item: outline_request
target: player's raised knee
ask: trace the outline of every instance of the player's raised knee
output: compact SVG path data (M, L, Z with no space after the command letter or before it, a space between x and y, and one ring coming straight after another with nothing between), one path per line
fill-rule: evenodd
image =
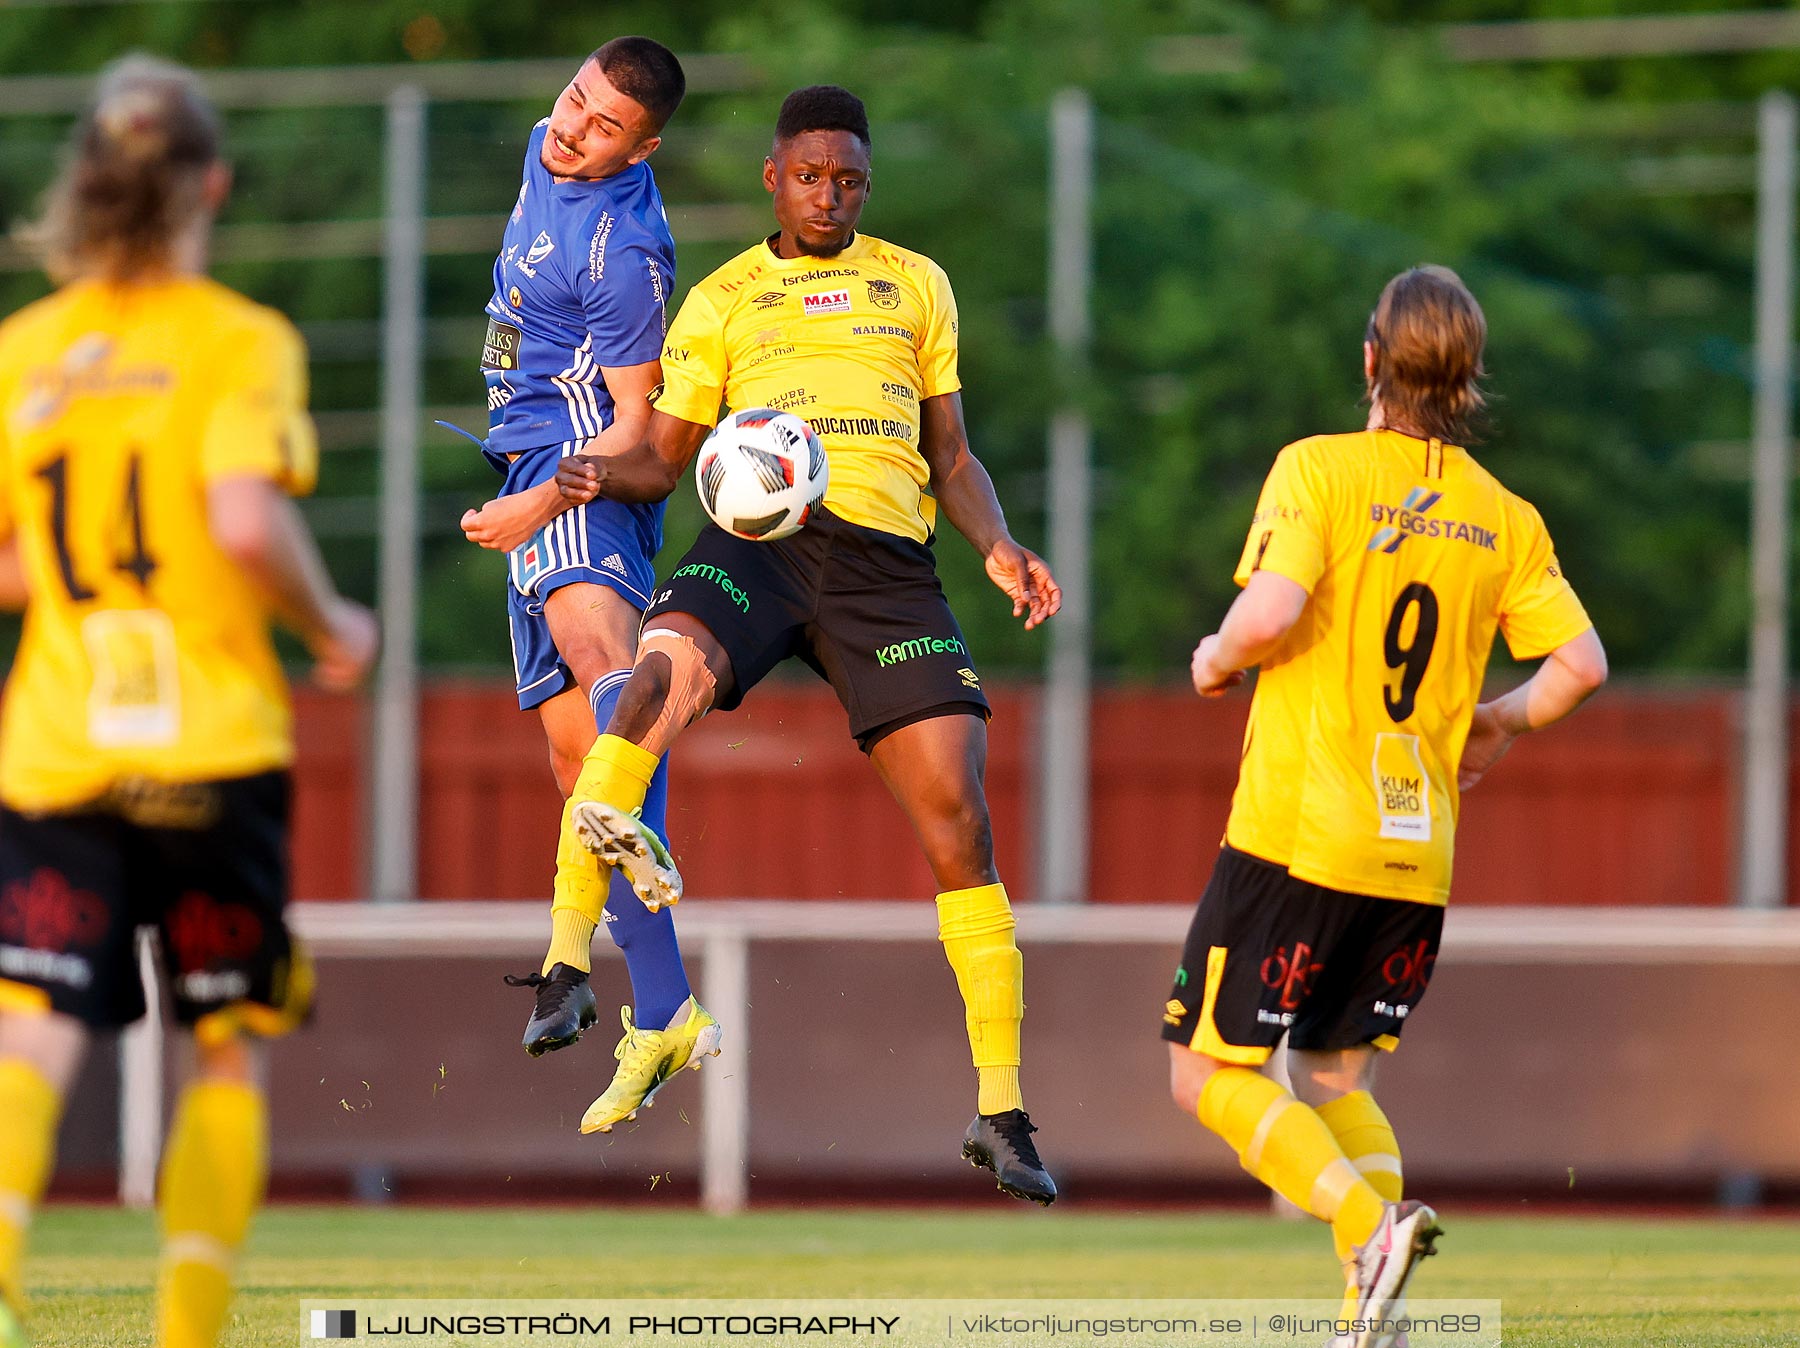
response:
M609 732L659 751L679 732L710 709L715 699L716 679L693 637L669 628L652 628L641 637L637 662L619 700Z
M961 877L960 885L991 883L996 879L991 821L984 797L978 788L974 793L947 791L925 842L928 858L941 877L953 874Z
M607 728L608 732L640 744L665 707L672 680L672 669L666 656L655 655L647 656L641 653L622 691Z

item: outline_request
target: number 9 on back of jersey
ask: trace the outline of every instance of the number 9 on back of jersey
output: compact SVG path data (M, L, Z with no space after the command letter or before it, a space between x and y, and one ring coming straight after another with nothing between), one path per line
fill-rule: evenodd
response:
M829 477L826 454L817 436L805 421L790 413L758 408L734 412L721 421L704 443L697 459L696 481L700 499L709 517L723 530L746 540L775 541L798 532L825 494Z

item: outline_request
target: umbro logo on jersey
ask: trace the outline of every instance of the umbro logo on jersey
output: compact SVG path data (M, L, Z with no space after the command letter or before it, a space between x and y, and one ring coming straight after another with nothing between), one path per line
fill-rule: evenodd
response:
M554 250L555 245L547 232L540 232L527 253L524 261L530 265L537 265Z
M602 568L609 570L623 577L627 575L627 569L620 553L614 553L603 559L600 564Z
M755 297L752 301L758 311L766 311L780 306L787 298L785 294L779 292L767 291Z

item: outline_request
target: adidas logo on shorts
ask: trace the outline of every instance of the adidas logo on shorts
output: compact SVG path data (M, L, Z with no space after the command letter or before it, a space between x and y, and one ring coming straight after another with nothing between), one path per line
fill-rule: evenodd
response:
M602 560L601 566L623 577L627 575L627 569L621 555L615 552Z

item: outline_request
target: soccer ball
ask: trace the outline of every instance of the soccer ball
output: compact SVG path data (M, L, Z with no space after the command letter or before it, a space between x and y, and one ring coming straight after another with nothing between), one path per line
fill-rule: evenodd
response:
M793 535L803 526L826 491L828 479L827 457L819 440L806 421L790 413L760 407L734 412L721 421L704 443L697 460L696 481L702 505L713 522L727 532L746 540L773 541Z

